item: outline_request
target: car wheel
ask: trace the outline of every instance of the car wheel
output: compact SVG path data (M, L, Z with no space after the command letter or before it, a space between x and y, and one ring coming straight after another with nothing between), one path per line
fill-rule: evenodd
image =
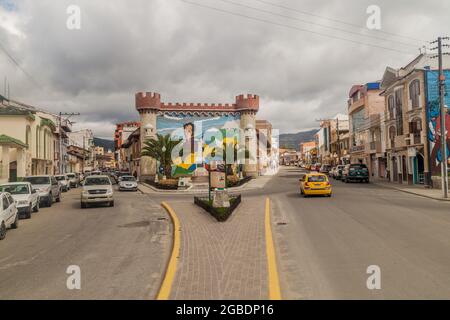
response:
M47 199L47 207L51 207L53 202L53 197L50 193Z
M81 203L81 208L83 209L87 208L87 207L86 203L82 202Z
M30 219L32 214L32 206L31 203L25 215L25 217L26 219Z
M3 221L0 227L0 240L4 240L6 236L6 226L4 222Z
M61 202L61 191L56 199L57 204L58 203Z
M109 205L110 207L114 207L114 201L110 201Z
M39 212L40 207L39 200L37 200L36 203L35 207L33 208L33 212Z
M12 229L17 229L19 226L19 214L16 214L16 216L14 222L11 226Z

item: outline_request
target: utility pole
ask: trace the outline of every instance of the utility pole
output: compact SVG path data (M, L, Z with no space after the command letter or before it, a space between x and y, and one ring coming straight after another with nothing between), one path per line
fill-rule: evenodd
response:
M445 76L443 71L442 46L442 39L440 36L438 39L439 73L439 87L440 105L441 123L440 121L441 146L441 150L442 160L441 164L442 170L442 183L443 197L446 198L448 197L448 186L447 153L447 145L446 120L446 113L444 97L445 97Z
M338 161L337 165L340 165L341 163L341 156L340 139L339 121L339 119L337 116L336 121L336 125L337 143L337 147Z
M446 117L447 111L445 107L445 75L443 69L443 55L449 55L449 53L442 53L442 47L450 47L448 44L442 44L443 40L450 40L450 37L438 37L438 39L430 43L437 43L437 47L432 49L433 50L438 49L438 56L437 54L438 61L439 72L438 87L439 91L440 111L440 132L435 134L440 134L441 150L441 159L442 157L441 166L442 190L444 198L448 198L448 176L447 163L448 159L447 150L447 142L446 121ZM434 55L433 58L437 58Z
M62 174L63 174L63 167L62 146L62 116L66 116L68 117L64 120L68 121L71 116L78 116L81 114L79 113L65 113L59 112L59 154L58 159L59 163L58 168L59 166L59 173Z

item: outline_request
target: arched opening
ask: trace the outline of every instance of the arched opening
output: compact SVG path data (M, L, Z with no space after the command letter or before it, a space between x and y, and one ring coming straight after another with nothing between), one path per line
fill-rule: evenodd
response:
M44 129L43 140L43 157L44 159L48 159L47 155L48 156L47 152L48 148L47 143L47 131L48 130Z
M416 157L416 164L417 170L416 168L417 174L417 180L414 182L420 184L424 184L424 167L425 169L424 162L424 157L422 154L418 153Z
M40 150L40 128L38 125L36 128L36 144L35 153L36 153L35 155L38 160L40 156L39 148Z

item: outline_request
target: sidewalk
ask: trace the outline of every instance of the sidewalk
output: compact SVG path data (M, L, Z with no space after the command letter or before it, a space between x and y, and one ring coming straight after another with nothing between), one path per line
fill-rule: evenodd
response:
M145 194L176 194L197 195L208 194L207 188L203 189L198 189L176 190L161 190L154 187L148 184L141 182L138 186L139 191ZM273 176L260 176L251 180L247 183L241 186L237 187L228 188L229 192L240 191L245 191L258 190L264 188L267 183L271 180Z
M392 182L382 179L374 179L370 181L373 183L373 184L393 189L407 193L436 200L445 201L450 201L450 198L444 199L440 189L428 189L421 185L409 185Z
M176 213L180 221L181 231L181 249L175 279L173 283L170 299L177 300L231 300L268 299L267 259L265 248L265 238L264 225L265 213L264 208L265 200L262 196L253 198L244 198L240 205L227 222L219 223L204 210L196 206L192 202L182 201L178 202L172 201L168 203Z

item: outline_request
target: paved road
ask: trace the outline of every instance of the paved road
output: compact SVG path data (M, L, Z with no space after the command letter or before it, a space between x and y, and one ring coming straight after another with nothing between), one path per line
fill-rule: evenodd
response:
M73 190L64 194L62 202L54 205L50 208L43 208L29 220L21 220L19 229L9 231L6 240L0 242L0 299L153 299L159 287L163 271L170 253L171 241L171 232L168 217L157 202L139 193L116 193L115 208L99 207L81 210L79 200L79 190ZM78 265L81 269L81 290L68 290L66 284L68 276L66 272L69 265Z
M275 231L283 292L285 298L296 299L332 299L336 298L351 299L450 298L450 204L415 196L370 184L345 184L339 181L333 182L333 198L301 198L298 189L298 179L304 173L297 168L288 167L282 169L279 175L270 181L264 192L272 198L274 215ZM366 283L368 276L366 272L369 265L378 265L381 269L381 290L367 290Z

